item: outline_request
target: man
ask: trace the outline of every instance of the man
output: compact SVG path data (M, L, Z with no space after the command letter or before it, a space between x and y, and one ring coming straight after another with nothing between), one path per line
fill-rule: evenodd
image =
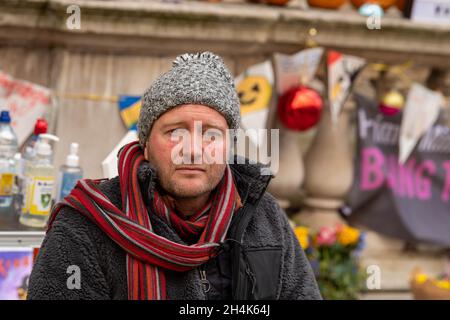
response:
M270 176L261 174L262 166L248 163L238 164L234 161L210 161L227 157L230 144L226 138L228 129L238 129L240 121L239 101L232 77L220 57L208 52L197 54L185 54L175 59L172 69L158 78L144 94L138 125L139 141L125 146L119 153L118 165L119 177L105 181L82 180L62 203L58 204L51 216L48 230L31 276L28 299L321 299L311 268L284 214L272 196L265 192Z

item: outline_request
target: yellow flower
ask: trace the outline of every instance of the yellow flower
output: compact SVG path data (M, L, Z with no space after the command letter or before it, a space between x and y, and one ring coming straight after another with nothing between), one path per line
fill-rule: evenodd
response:
M308 238L309 233L309 229L305 227L296 227L294 230L294 232L300 244L303 249L307 249L309 245L309 236Z
M360 236L360 231L357 229L347 226L343 225L340 229L338 233L338 241L344 246L356 244L359 240Z
M435 285L440 288L450 290L450 281L446 280L437 280L433 282L435 283Z
M427 275L422 273L419 273L415 275L415 281L419 284L421 284L427 281L428 277Z

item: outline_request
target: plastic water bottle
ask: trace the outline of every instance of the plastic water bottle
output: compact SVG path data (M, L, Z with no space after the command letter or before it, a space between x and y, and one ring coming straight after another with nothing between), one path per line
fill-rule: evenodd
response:
M21 224L32 227L42 228L46 226L48 220L52 205L55 178L54 177L53 152L52 147L48 140L59 141L59 138L49 134L41 134L35 146L36 150L35 158L28 164L25 170L26 184L26 200L19 220Z
M0 208L5 208L9 209L12 208L13 200L15 189L16 163L14 158L18 148L18 141L15 133L11 126L11 119L8 111L2 111L0 115Z
M15 184L17 188L15 192L14 209L15 213L15 217L20 214L24 202L25 188L25 162L23 158L22 157L21 153L16 153L14 157L14 159L16 167L16 175L15 179L16 183Z
M56 201L58 202L65 198L71 191L75 186L78 180L82 179L83 173L82 169L79 165L79 160L78 151L79 147L78 143L71 143L70 148L70 152L66 159L66 163L60 167L59 173L57 198Z

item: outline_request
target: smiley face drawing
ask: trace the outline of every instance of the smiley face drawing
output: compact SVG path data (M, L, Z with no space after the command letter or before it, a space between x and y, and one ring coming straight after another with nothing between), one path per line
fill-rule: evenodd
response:
M247 76L237 84L237 91L241 106L241 115L263 109L268 107L269 103L272 93L272 87L266 77L253 75L251 76Z

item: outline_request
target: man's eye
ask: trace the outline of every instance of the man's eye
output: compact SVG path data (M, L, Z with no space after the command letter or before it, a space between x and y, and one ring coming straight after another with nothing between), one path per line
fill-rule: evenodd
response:
M172 128L174 129L170 129L165 132L167 134L171 134L175 132L175 131L179 129L177 128Z
M207 132L206 134L205 132L205 137L212 141L213 141L220 138L222 134L213 132L211 133L212 132Z

